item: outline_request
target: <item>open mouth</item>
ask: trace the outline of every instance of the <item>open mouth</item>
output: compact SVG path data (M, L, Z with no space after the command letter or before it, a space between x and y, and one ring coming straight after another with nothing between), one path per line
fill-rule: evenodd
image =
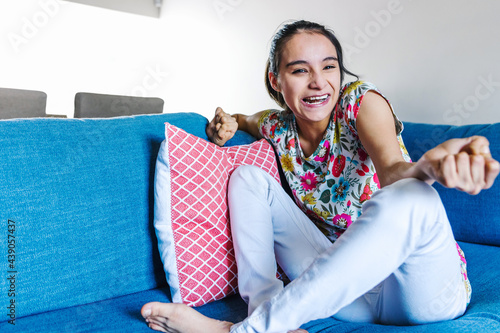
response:
M327 101L329 97L329 94L323 94L325 95L317 96L307 97L303 99L303 102L310 105L318 105Z

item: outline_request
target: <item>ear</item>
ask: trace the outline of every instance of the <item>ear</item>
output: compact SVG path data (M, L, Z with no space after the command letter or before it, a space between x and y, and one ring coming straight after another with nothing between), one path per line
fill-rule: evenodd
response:
M281 92L281 88L279 84L277 75L271 72L270 71L268 75L269 79L269 80L273 89L278 92Z

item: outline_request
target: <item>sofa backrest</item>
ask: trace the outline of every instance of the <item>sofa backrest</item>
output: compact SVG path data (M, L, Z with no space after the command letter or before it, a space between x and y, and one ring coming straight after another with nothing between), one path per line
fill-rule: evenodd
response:
M456 239L462 241L500 246L500 179L497 179L493 187L474 196L452 189L446 188L436 183L434 186L439 193L445 207ZM417 161L426 151L451 138L461 138L476 135L486 136L490 142L490 148L494 158L500 160L500 123L490 124L458 126L423 124L406 122L402 137L413 161Z
M5 305L16 299L16 317L97 301L167 285L158 251L153 222L153 182L156 157L165 132L164 123L169 122L205 139L206 118L196 114L181 113L98 119L29 119L0 121L0 213L5 251L1 266L3 274L0 284L0 303ZM12 241L13 256L7 260L7 241ZM4 278L8 271L16 277L10 281ZM13 285L15 296L6 292ZM8 320L8 316L1 316L0 321Z

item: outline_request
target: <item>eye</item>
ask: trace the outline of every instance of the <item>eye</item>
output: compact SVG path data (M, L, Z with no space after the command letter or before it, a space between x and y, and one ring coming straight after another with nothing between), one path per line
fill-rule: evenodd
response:
M337 67L334 65L328 65L323 69L328 70L334 69Z
M307 72L306 69L300 68L298 69L296 69L292 71L292 74L306 73Z

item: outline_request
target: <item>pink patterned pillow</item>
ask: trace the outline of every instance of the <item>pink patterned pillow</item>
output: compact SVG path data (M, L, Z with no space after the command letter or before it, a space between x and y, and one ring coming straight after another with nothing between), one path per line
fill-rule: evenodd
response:
M259 166L279 181L279 176L272 147L264 140L257 141L253 144L223 148L188 133L166 122L166 139L162 144L157 158L155 180L155 214L154 223L158 240L160 253L172 295L173 302L186 304L190 306L198 306L237 293L237 271L230 231L227 201L227 187L229 177L237 166L247 164Z

